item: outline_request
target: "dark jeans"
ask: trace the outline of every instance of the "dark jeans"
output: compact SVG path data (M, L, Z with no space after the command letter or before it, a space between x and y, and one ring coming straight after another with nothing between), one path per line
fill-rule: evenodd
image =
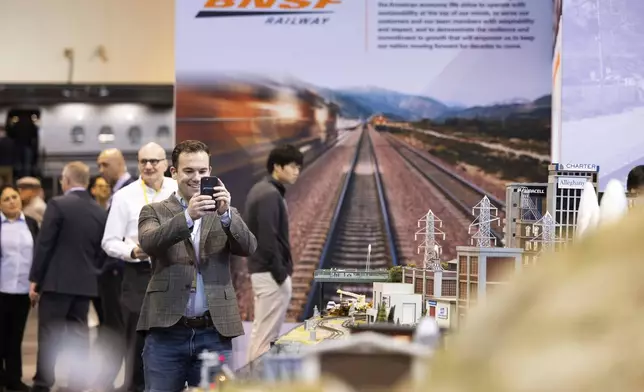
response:
M22 375L22 359L21 348L26 324L30 307L30 302L28 294L12 294L0 293L0 390L3 386L17 386L21 383Z
M145 376L145 392L177 392L183 390L186 382L192 387L198 386L200 381L200 372L201 362L198 355L205 351L214 351L225 358L224 363L230 364L232 353L232 339L221 336L214 327L199 329L189 328L182 325L177 325L167 328L156 328L149 331L146 337L143 353L143 357Z

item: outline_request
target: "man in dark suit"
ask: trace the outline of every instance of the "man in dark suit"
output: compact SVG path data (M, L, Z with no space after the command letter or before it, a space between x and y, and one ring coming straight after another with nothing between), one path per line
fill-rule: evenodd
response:
M51 199L44 217L30 273L30 295L32 302L39 304L37 369L32 390L36 392L49 391L55 383L55 366L58 348L75 347L75 363L83 363L89 353L89 332L87 319L91 298L97 295L97 275L100 271L98 265L103 258L101 240L106 219L106 211L97 204L86 191L89 181L89 168L83 162L71 162L65 166L62 173L61 186L65 194ZM72 366L69 389L81 391L86 388L82 373ZM58 344L64 335L66 338L62 347Z
M121 299L123 279L124 261L117 258L107 256L102 267L102 272L98 277L98 287L103 316L102 324L100 328L99 339L102 349L107 354L96 383L103 389L111 389L122 365L126 347L125 337L126 331L123 315L123 310ZM125 159L121 151L112 147L102 151L97 158L97 164L101 175L113 189L107 204L107 212L109 216L112 201L115 193L136 181L136 178L131 176L127 170Z
M257 242L237 211L230 206L230 195L223 184L213 187L213 196L199 195L201 177L210 176L210 159L208 147L203 142L188 140L177 145L172 154L172 174L178 185L178 192L161 202L148 204L140 212L138 231L140 246L145 253L151 256L153 273L148 285L137 328L147 333L143 355L145 374L145 390L150 391L181 391L187 381L189 386L199 386L201 361L197 356L204 350L215 351L229 362L232 350L232 338L244 334L230 271L230 255L249 256L256 250Z

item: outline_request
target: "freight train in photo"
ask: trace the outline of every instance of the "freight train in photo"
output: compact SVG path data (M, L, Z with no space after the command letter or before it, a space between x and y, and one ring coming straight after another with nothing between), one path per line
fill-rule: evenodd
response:
M237 201L241 207L248 186L265 173L264 165L269 150L278 144L292 143L304 151L307 163L321 154L337 140L339 124L345 124L339 117L339 107L309 89L259 83L223 81L206 90L180 85L176 95L177 126L175 120L174 86L167 85L0 85L0 116L4 119L7 133L28 151L21 160L29 160L28 167L13 174L17 176L30 175L42 177L48 196L59 193L58 178L64 164L74 160L85 161L97 174L96 157L101 150L112 147L120 149L125 155L129 170L133 175L137 174L137 150L146 143L154 141L166 148L168 158L176 141L195 139L206 142L211 150L213 171L238 195L243 195Z
M222 77L218 78L203 78L192 81L178 79L176 96L177 140L195 139L203 141L211 148L213 169L237 199L236 206L243 207L244 198L252 185L262 176L266 174L265 164L268 153L275 146L287 143L293 144L305 154L305 165L318 157L336 142L338 135L339 107L309 88L262 79Z

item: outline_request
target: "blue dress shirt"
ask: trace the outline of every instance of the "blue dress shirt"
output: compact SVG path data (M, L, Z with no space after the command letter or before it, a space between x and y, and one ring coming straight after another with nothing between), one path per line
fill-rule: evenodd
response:
M11 294L28 294L30 285L29 275L33 259L33 254L34 242L32 234L27 224L24 214L21 214L18 219L11 221L6 218L4 214L0 213L0 220L3 226L0 235L0 240L2 244L2 254L0 257L0 292Z
M201 220L193 221L187 211L187 203L178 194L177 197L184 208L184 213L188 227L192 229L191 235L191 239L195 253L196 258L195 262L197 270L196 288L195 292L191 292L186 308L185 317L196 317L201 316L208 311L207 297L205 292L205 288L202 275L199 268L200 258L199 249L200 251L200 238ZM231 222L231 217L229 210L219 217L224 227L229 227Z

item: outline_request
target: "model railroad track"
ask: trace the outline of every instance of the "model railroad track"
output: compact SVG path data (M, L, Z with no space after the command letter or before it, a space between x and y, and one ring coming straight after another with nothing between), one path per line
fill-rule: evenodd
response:
M325 321L321 321L316 327L316 328L323 329L329 332L330 332L330 336L326 339L337 339L343 336L345 332L341 330L327 325Z
M387 133L381 134L389 141L391 145L403 158L407 163L415 169L426 179L437 188L467 217L473 220L472 208L478 204L484 196L487 196L493 205L498 208L499 212L498 216L502 220L504 216L505 203L476 185L471 183L414 148L399 140L395 137ZM492 228L492 234L497 240L496 242L497 246L502 246L503 236L502 228Z
M398 265L398 254L393 227L389 215L386 198L379 173L377 160L371 140L367 131L362 129L351 166L346 176L324 241L317 268L362 269L366 267L368 245L371 245L370 269L375 269ZM309 282L294 282L294 298L296 291L306 292L307 287L298 287L308 284L310 288L307 293L304 314L300 314L300 319L312 316L314 306L318 304L321 286L316 283L310 284L313 271L310 271ZM345 285L326 283L323 287L323 307L329 299L338 302L339 297L336 291L341 285L343 290L372 296L372 285L359 284Z

